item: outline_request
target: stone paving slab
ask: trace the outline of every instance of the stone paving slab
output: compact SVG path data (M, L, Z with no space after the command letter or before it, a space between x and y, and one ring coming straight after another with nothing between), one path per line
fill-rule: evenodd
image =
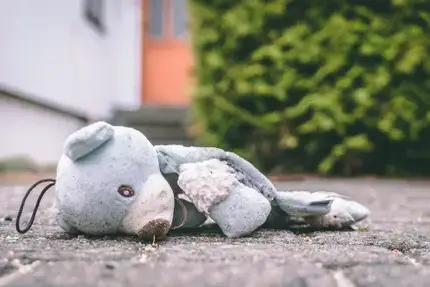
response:
M415 181L360 179L321 180L313 179L304 181L276 183L278 189L327 190L335 191L349 196L369 207L372 213L370 218L364 223L365 227L354 231L332 232L304 232L307 230L259 230L249 237L234 240L223 237L216 228L204 228L197 232L174 232L164 241L155 246L132 237L114 237L92 238L83 236L73 237L65 234L49 220L47 209L53 202L53 190L46 195L40 208L46 211L38 216L38 221L28 233L20 236L15 230L15 215L27 185L12 185L0 187L0 286L298 286L356 287L361 286L430 286L430 181ZM26 207L27 215L35 201L35 193Z

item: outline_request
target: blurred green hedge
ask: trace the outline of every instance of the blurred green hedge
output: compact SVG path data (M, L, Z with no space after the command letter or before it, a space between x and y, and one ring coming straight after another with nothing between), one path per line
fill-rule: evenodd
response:
M430 0L333 1L285 0L189 0L192 18L192 41L196 55L196 71L197 82L194 93L195 118L200 127L198 137L203 145L212 145L231 150L250 160L265 171L282 171L354 174L361 173L384 174L424 174L430 169Z

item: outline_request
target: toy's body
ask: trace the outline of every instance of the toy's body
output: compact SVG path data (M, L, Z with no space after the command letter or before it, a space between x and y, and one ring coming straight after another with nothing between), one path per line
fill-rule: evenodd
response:
M178 145L153 146L141 132L130 128L113 126L103 122L97 122L81 129L69 136L64 145L64 153L58 164L56 183L56 201L54 207L59 225L67 232L96 235L121 234L137 235L143 238L164 238L170 229L181 227L198 227L209 217L218 225L226 236L233 238L248 235L270 220L281 220L292 217L300 217L308 224L318 227L342 227L350 225L365 218L369 214L368 209L335 193L279 192L271 182L250 163L237 155L217 148L186 147ZM188 201L179 198L184 195Z
M271 208L269 200L273 200L276 195L276 190L272 183L248 162L234 154L215 148L186 147L178 145L169 145L167 146L156 146L161 172L168 178L173 176L174 180L169 181L175 191L186 195L195 206L198 211L206 216L210 216L219 226L228 237L239 237L249 234L263 224L270 212Z
M211 217L221 228L227 237L239 237L250 233L265 223L272 225L269 221L289 222L302 222L317 228L341 228L349 226L366 218L369 212L365 207L338 194L331 192L320 191L312 193L305 191L277 191L269 179L257 170L252 164L235 154L217 148L187 147L179 145L157 145L156 149L158 154L160 169L177 195L182 193L186 195L202 215ZM223 201L230 202L228 205ZM294 221L293 217L299 220Z

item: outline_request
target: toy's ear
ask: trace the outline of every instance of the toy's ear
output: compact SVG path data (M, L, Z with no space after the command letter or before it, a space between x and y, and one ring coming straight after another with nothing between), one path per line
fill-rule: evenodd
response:
M69 158L74 161L88 154L93 151L107 141L113 137L114 133L114 127L106 122L99 121L82 128L70 135L66 140L64 144L64 154Z

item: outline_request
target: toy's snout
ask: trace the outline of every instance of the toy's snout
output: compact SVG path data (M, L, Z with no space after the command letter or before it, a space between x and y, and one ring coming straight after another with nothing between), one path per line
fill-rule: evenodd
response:
M137 235L142 238L147 239L161 239L165 237L170 228L172 222L174 210L174 197L172 189L162 175L157 173L149 176L141 190L137 193L137 197L127 210L127 213L123 220L121 229L124 233L129 234Z
M146 239L150 239L155 237L156 239L160 239L165 237L170 227L171 223L164 219L159 219L152 220L140 229L137 233L138 236L143 238Z

